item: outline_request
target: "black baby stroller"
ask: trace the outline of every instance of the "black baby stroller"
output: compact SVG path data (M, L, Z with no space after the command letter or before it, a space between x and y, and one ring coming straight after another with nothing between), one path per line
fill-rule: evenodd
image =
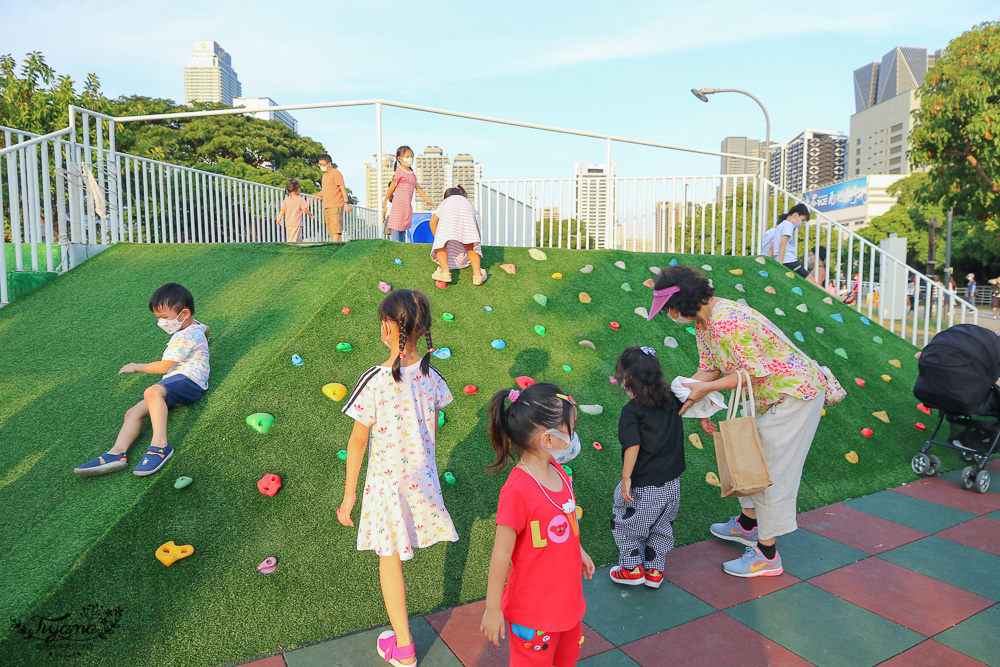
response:
M911 461L911 468L916 474L937 475L942 468L937 456L927 454L932 444L957 449L965 460L976 463L963 469L961 479L963 487L984 493L989 489L990 477L984 467L1000 442L1000 387L996 383L1000 375L1000 337L988 329L970 324L959 324L939 333L923 348L918 366L918 376L913 393L926 407L940 410L940 419L937 428ZM951 426L951 435L945 440L935 440L946 419Z

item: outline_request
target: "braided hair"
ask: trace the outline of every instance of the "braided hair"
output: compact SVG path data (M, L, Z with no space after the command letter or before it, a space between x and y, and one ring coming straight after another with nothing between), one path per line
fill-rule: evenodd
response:
M405 356L406 341L410 338L414 339L424 336L427 342L428 349L421 361L421 371L425 376L429 374L430 356L432 352L430 331L431 323L431 312L429 300L423 293L415 290L400 289L392 292L385 298L379 308L378 314L380 321L394 322L399 330L399 353L393 363L392 370L393 379L398 383L402 380L401 361Z

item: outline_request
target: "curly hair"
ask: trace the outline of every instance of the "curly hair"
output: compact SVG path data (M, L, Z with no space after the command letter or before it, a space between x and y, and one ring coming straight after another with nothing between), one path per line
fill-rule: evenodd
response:
M714 295L714 289L710 282L693 269L680 265L665 267L655 280L654 289L661 290L673 286L678 286L681 290L673 295L661 312L665 312L669 309L677 310L681 316L688 318L694 318L700 309L711 300Z
M646 354L640 346L630 346L625 349L618 358L616 366L616 376L622 389L630 390L637 404L646 409L670 409L676 412L679 408L676 398L665 381L661 365L655 354Z

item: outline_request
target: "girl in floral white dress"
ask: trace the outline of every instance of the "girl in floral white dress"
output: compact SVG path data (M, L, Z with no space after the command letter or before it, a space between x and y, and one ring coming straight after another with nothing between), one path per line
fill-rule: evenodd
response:
M395 667L416 664L414 643L409 630L402 562L413 557L413 548L429 546L440 541L458 541L458 535L443 502L435 458L435 436L439 410L454 400L442 375L429 363L432 350L430 304L424 293L398 289L386 297L379 308L382 341L392 352L384 364L366 369L342 411L356 421L347 447L347 471L344 497L336 517L344 526L354 526L351 518L362 459L370 439L371 445L358 530L358 550L374 550L378 556L382 591L392 630L381 634L377 643L378 654ZM422 359L416 354L416 341L425 335L428 349Z

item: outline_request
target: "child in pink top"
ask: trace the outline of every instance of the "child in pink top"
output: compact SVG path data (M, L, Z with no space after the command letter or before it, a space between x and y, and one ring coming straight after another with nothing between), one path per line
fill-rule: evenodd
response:
M286 198L282 201L278 218L276 224L280 225L284 219L288 243L295 243L299 241L302 227L303 214L312 216L308 209L308 203L305 198L301 196L301 187L297 180L291 178L286 185Z
M383 209L390 200L393 204L385 220L387 230L390 234L391 240L405 242L405 231L410 228L412 217L412 198L415 190L421 196L428 206L433 208L433 204L420 186L412 169L413 153L409 147L404 145L399 147L396 152L395 172L383 202Z

